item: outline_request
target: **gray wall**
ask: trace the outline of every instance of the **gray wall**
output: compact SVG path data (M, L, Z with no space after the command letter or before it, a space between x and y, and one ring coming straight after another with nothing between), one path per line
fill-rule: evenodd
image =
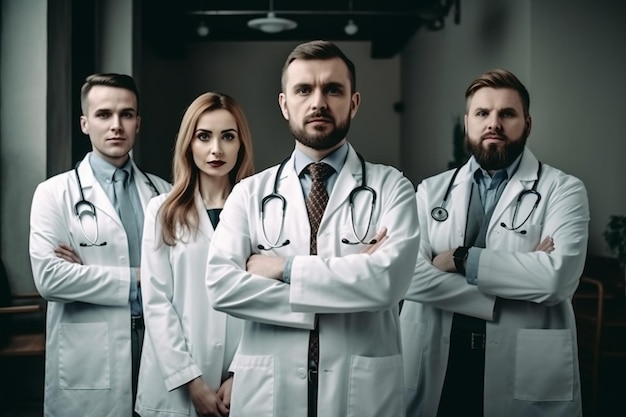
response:
M530 90L533 131L528 144L541 160L580 177L588 186L592 212L590 254L607 253L601 235L610 214L626 212L623 181L626 165L622 161L626 145L619 122L626 105L626 85L621 81L626 68L626 50L622 45L626 30L621 23L626 13L626 3L607 0L463 0L460 26L456 26L449 17L442 32L418 32L398 57L390 60L370 60L368 44L356 42L339 44L356 62L363 104L348 138L370 159L398 166L415 183L446 168L452 157L452 131L454 119L464 112L463 93L468 82L483 71L497 66L514 70ZM294 147L277 105L280 67L293 43L200 43L190 46L181 58L163 59L147 45L136 45L132 40L103 37L100 43L101 66L109 71L133 69L142 89L144 122L135 157L147 169L169 177L171 150L183 109L195 96L209 89L229 93L241 102L252 127L258 169L274 164ZM17 293L34 289L28 257L28 220L31 197L37 183L45 179L46 165L46 1L33 0L2 0L0 144L0 249ZM405 102L405 114L399 115L392 110L394 102Z

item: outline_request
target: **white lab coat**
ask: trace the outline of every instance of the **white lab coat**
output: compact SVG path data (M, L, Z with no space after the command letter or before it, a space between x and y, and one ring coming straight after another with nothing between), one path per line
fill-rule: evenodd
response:
M402 368L399 331L398 304L409 284L417 253L419 238L413 185L393 167L366 163L367 182L378 194L367 240L385 225L390 238L372 255L361 254L364 245L341 244L342 237L354 241L348 205L348 194L361 183L362 169L355 151L350 147L346 162L336 181L318 232L318 256L309 256L310 229L302 188L294 168L293 155L282 172L278 189L287 201L283 232L277 237L282 220L276 199L266 206L266 231L270 241L289 239L290 244L270 251L258 250L257 245L269 245L263 236L260 214L262 198L272 192L277 166L240 182L229 196L209 251L207 282L211 301L217 309L245 319L240 347L231 368L235 372L230 415L240 417L298 417L307 415L307 359L309 335L317 319L319 331L319 383L318 416L330 417L402 416ZM294 256L291 273L291 284L246 273L246 261L253 252L284 257ZM359 233L364 234L370 212L363 196L358 199L355 210L355 223Z
M432 265L431 259L438 254L463 245L471 182L469 162L459 171L446 206L450 218L440 223L431 218L431 209L440 206L452 175L450 171L425 180L418 186L417 199L421 236L420 252L412 283L407 293L401 316L405 371L405 399L407 403L407 417L435 417L440 397L448 359L449 341L453 311L486 320L486 331L484 417L521 416L573 417L581 415L581 404L575 320L571 302L584 266L588 234L589 211L586 191L582 181L545 164L537 188L542 197L538 207L521 230L527 230L526 234L505 230L501 225L502 221L509 227L517 198L522 190L531 188L537 177L538 160L526 148L518 169L503 192L491 218L486 237L487 249L482 251L478 273L478 286L469 285L463 276L442 272ZM534 252L535 247L546 236L554 237L555 249L553 253ZM533 197L526 197L520 207L516 226L526 217L534 201Z
M173 247L162 243L162 228L158 212L167 196L163 195L151 200L146 211L142 250L142 291L146 334L141 361L136 410L142 417L182 415L198 416L184 384L201 375L204 382L216 392L228 375L228 370L238 344L241 332L241 320L216 311L210 307L205 284L206 256L214 230L203 204L201 196L197 191L194 202L199 213L199 230L194 234L187 233Z
M83 247L79 245L86 242L73 208L81 198L74 170L57 175L39 184L33 195L30 224L30 255L34 280L39 293L48 300L44 406L44 416L74 417L86 415L120 417L132 415L130 310L129 297L131 282L127 238L120 219L113 205L95 177L86 156L78 167L85 199L94 204L97 216L100 243L106 241L104 246ZM155 194L144 175L139 171L133 162L134 178L143 207ZM53 250L60 244L69 244L83 260L83 265L68 262L56 256ZM148 174L160 193L170 189L169 183L153 175ZM90 218L84 221L86 234L95 240L95 227Z

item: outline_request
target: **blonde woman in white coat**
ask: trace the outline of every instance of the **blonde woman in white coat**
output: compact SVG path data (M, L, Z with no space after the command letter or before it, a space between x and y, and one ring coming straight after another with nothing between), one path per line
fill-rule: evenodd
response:
M241 326L240 321L210 308L204 280L208 248L222 208L235 182L253 173L252 150L249 130L244 114L236 102L226 95L208 92L202 95L192 102L183 117L176 143L174 159L174 185L170 194L151 200L145 218L142 252L142 274L146 338L141 363L136 411L142 416L188 415L193 416L228 416L232 381L228 369L239 341Z

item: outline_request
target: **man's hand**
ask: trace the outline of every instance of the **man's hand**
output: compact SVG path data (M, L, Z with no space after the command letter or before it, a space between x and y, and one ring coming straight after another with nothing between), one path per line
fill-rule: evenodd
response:
M549 253L553 252L555 248L553 238L549 236L548 236L540 243L539 243L535 249L535 251L542 251L544 252Z
M376 235L373 239L376 240L376 244L366 245L365 247L362 251L361 253L370 255L374 253L382 244L382 243L388 239L387 231L387 227L383 227Z
M454 263L453 254L456 248L453 249L439 254L433 258L432 262L435 267L444 272L458 272Z
M64 244L60 244L57 248L53 249L56 256L65 260L72 263L83 264L81 259L71 246Z
M187 385L192 402L196 411L200 416L221 417L228 416L229 410L223 403L219 395L212 390L209 386L205 384L201 377L198 377L187 384Z
M253 254L248 259L246 266L246 270L251 273L264 277L277 280L282 280L285 261L283 257L266 255Z
M230 410L231 401L231 397L233 381L234 376L232 374L228 379L223 382L219 389L217 394L220 399L225 407ZM223 414L226 416L227 414Z

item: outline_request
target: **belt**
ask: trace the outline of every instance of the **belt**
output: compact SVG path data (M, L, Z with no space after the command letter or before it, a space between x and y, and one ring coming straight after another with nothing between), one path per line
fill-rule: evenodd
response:
M131 328L132 330L143 329L144 327L144 321L143 316L131 316Z

